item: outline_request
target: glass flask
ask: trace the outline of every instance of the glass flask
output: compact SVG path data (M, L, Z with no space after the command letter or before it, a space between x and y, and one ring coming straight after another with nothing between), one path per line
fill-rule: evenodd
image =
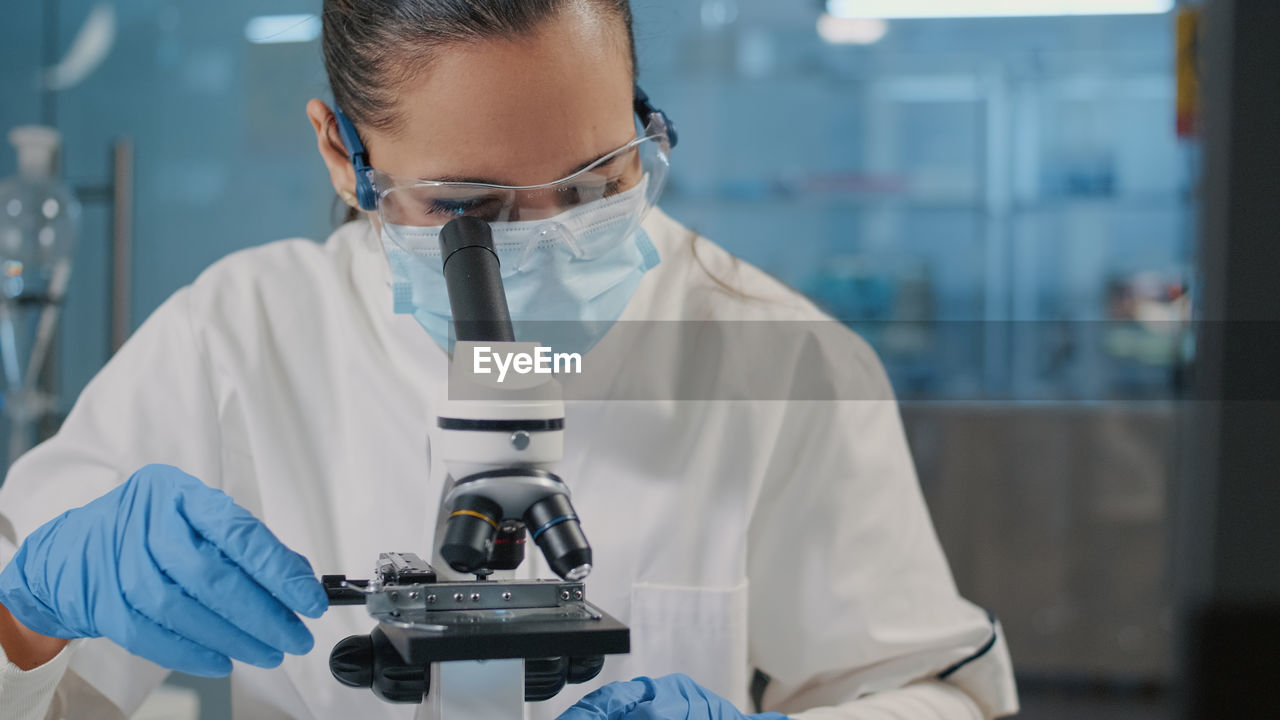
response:
M11 462L36 443L39 422L56 407L56 398L39 382L52 348L59 313L70 276L80 207L72 191L58 179L58 160L61 138L55 129L39 126L24 126L13 129L8 136L18 156L18 174L0 182L0 376L4 383L3 408L9 431L7 459Z

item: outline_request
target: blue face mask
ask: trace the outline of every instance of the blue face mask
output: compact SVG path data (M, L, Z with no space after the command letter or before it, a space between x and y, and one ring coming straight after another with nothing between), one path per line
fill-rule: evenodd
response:
M637 216L646 209L644 185L612 197L587 203L548 219L526 222L493 223L493 236L517 341L536 341L556 352L587 353L619 318L645 273L659 263L659 254L646 233L638 225ZM392 271L394 312L412 314L438 345L447 350L451 348L451 315L439 246L439 227L383 226L380 239Z

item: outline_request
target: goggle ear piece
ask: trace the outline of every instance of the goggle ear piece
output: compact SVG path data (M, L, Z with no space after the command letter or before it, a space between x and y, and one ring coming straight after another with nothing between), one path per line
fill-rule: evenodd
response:
M377 197L371 181L369 173L357 173L356 178L356 191L357 201L362 210L372 212L376 210L377 204Z
M674 148L678 142L678 135L674 123L664 111L653 106L648 96L637 84L634 90L634 110L644 123L652 116L657 114L665 125L670 148Z
M362 211L376 211L377 198L371 179L372 169L368 162L367 152L352 122L339 108L334 110L339 133L353 167L356 181L356 199Z

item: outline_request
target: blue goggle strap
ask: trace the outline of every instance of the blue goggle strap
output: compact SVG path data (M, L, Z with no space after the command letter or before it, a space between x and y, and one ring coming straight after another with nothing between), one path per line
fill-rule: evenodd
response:
M368 161L368 154L353 124L341 109L337 109L335 113L339 133L353 167L356 181L356 195L358 203L361 209L367 211L375 211L377 204L377 197L371 181L372 169Z

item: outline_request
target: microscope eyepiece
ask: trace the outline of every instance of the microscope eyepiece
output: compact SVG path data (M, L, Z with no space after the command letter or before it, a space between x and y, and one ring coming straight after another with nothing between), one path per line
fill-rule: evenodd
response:
M583 580L590 572L592 565L592 550L581 528L579 520L568 497L556 492L529 506L523 518L532 538L541 549L551 569L564 579L575 581Z
M459 216L442 227L439 239L445 280L457 339L467 341L514 341L515 337L512 327L508 305L500 271L500 263L494 247L491 226L482 219L469 216Z

